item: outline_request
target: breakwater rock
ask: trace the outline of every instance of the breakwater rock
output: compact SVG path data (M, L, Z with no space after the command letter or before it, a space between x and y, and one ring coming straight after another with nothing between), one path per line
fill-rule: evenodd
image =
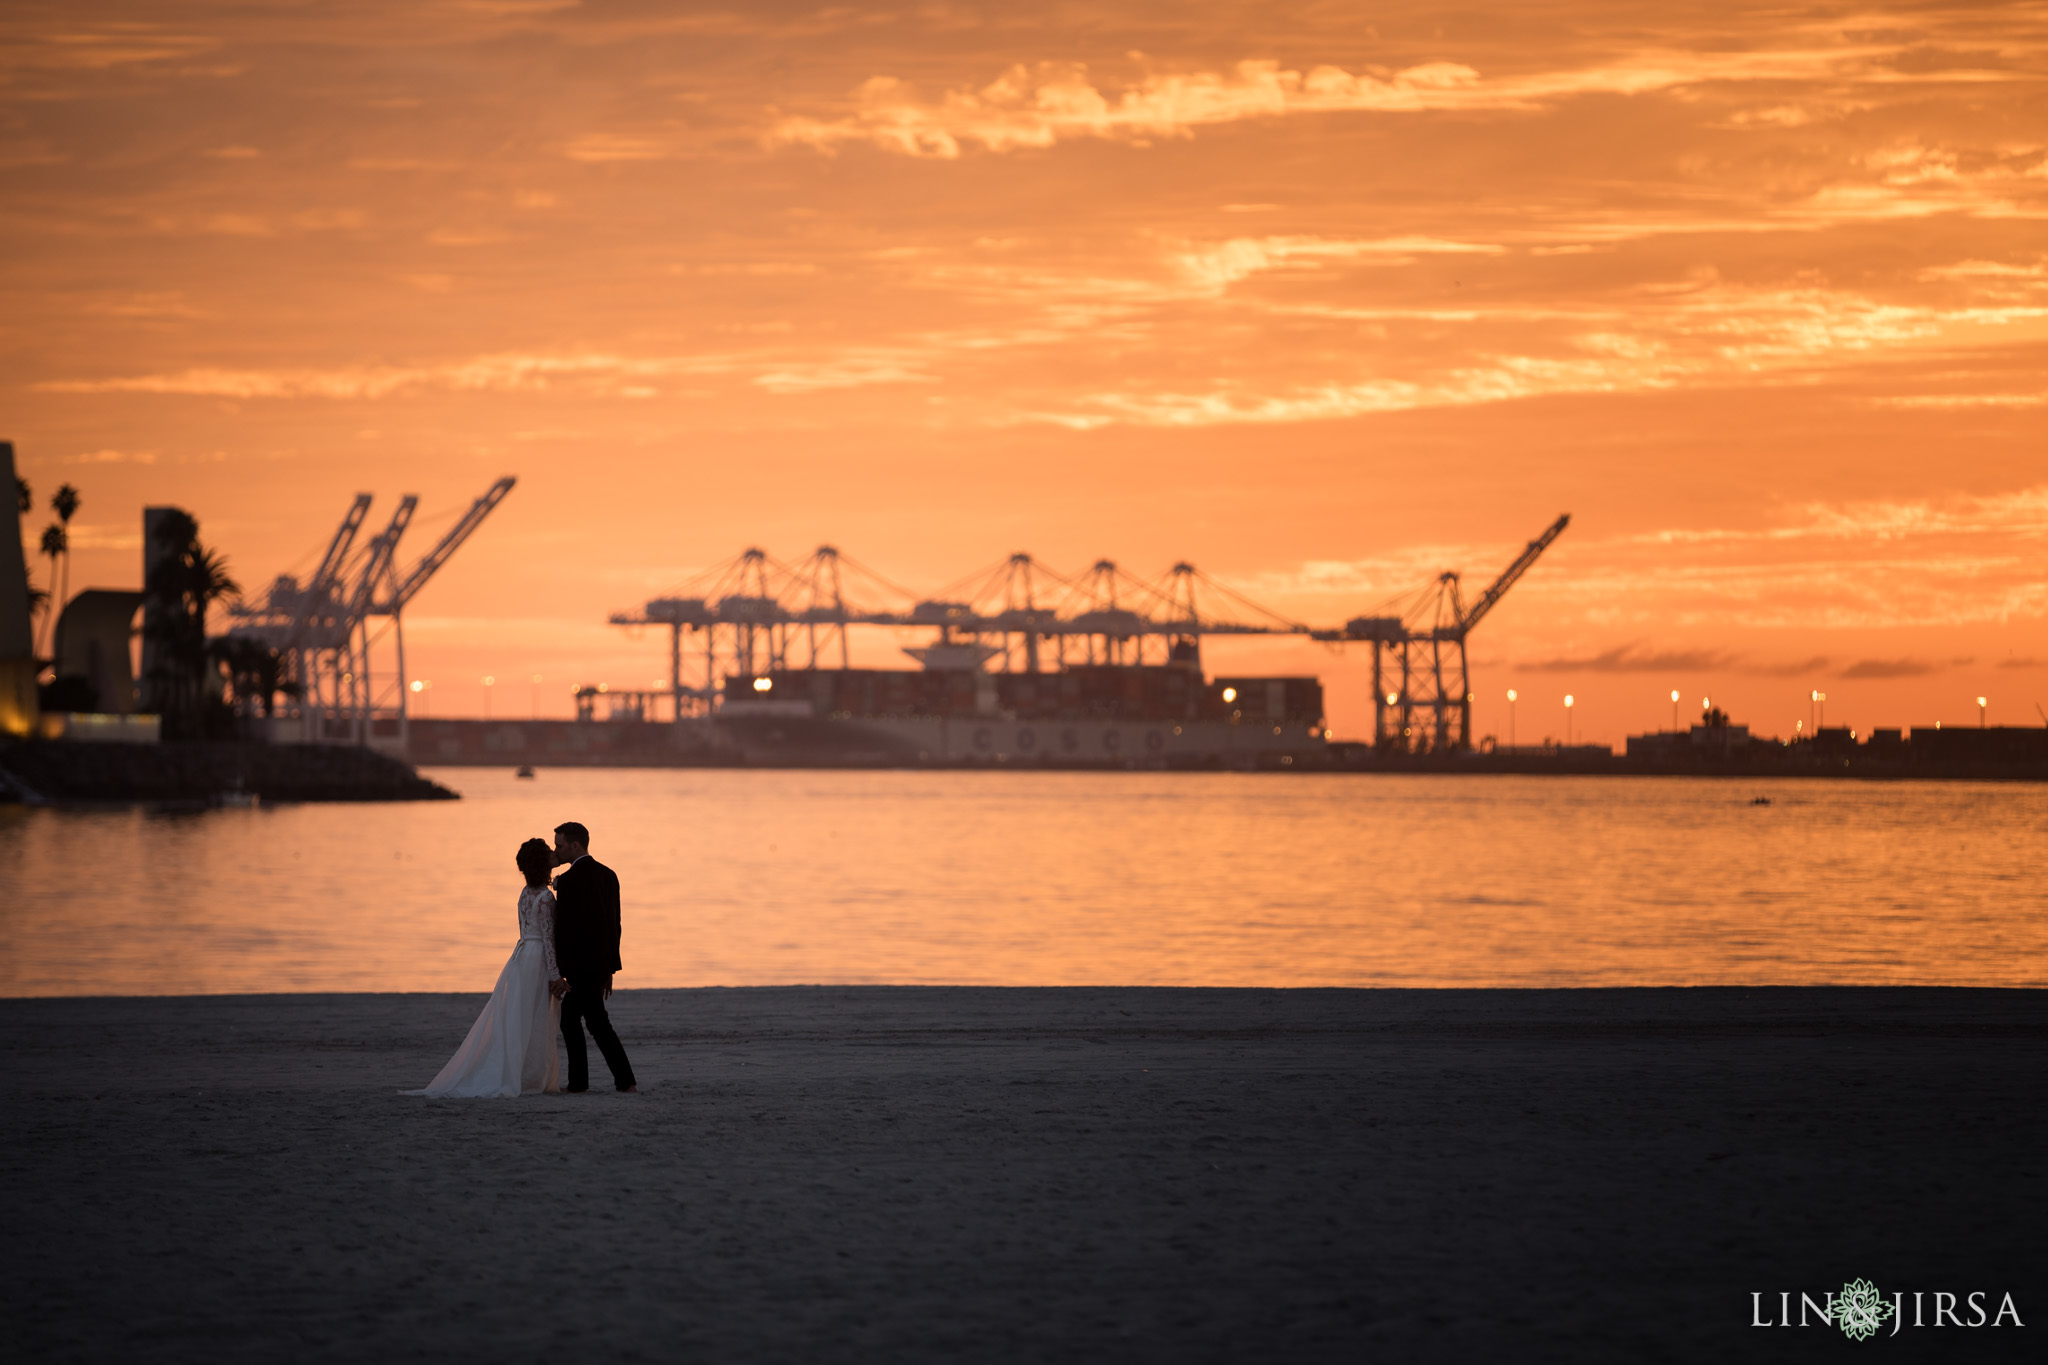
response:
M419 775L407 762L355 746L302 745L280 746L251 743L84 744L27 742L0 747L0 801L57 802L190 802L214 804L260 801L376 801L457 799L456 793Z

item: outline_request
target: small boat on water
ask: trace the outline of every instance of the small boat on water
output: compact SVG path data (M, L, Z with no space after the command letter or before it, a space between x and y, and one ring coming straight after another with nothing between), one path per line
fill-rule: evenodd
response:
M1766 796L1758 796L1753 798L1750 804L1753 806L1769 806L1773 804L1772 799Z
M532 780L535 776L535 771L531 765L521 765L516 771L515 776L520 779L525 779Z

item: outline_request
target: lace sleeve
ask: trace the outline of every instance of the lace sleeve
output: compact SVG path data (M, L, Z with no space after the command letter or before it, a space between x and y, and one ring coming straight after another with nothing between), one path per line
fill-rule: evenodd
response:
M552 890L545 890L536 898L540 935L544 950L544 955L549 981L559 979L561 975L558 965L555 940L555 916L556 900Z

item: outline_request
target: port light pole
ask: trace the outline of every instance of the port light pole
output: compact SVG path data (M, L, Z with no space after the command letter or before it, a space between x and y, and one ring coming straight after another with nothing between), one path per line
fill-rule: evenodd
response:
M1564 699L1564 703L1567 726L1566 744L1568 748L1572 741L1572 711L1576 700L1573 695L1567 694Z
M1988 703L1987 698L1979 695L1976 699L1980 714L1980 729L1986 728L1986 710Z
M488 721L491 717L491 697L496 677L492 675L485 675L482 680L484 688L484 718Z
M1510 688L1507 692L1507 698L1510 703L1510 750L1516 747L1516 712L1517 690Z
M1680 691L1674 688L1670 694L1670 700L1672 704L1673 724L1674 733L1678 732L1678 705L1680 698Z

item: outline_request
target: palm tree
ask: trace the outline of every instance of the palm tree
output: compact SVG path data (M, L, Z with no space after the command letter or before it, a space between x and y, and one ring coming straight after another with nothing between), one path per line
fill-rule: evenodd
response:
M67 552L68 538L63 528L56 524L45 527L41 538L40 551L51 559L53 585L57 582L59 561ZM63 605L61 589L52 600L46 593L46 610L43 624L50 638L48 642L54 652L54 622ZM45 631L38 630L36 654L41 655Z
M206 639L206 619L211 607L221 599L239 595L239 588L228 572L224 558L198 541L196 521L181 513L178 520L163 528L176 549L157 563L144 586L153 606L146 619L155 656L151 679L163 709L167 736L196 739L213 726L220 710L217 667L212 669L214 683L209 687L209 652Z
M66 483L61 486L50 502L51 509L57 514L63 534L63 576L61 582L54 585L57 589L57 600L60 606L68 602L69 564L70 555L68 533L69 523L81 504L81 496L74 487Z
M25 515L33 510L33 496L30 484L24 477L16 476L18 508L18 515Z
M206 614L217 601L240 596L241 591L237 582L229 575L225 558L194 539L186 555L188 577L186 590L192 599L194 612L203 626Z

